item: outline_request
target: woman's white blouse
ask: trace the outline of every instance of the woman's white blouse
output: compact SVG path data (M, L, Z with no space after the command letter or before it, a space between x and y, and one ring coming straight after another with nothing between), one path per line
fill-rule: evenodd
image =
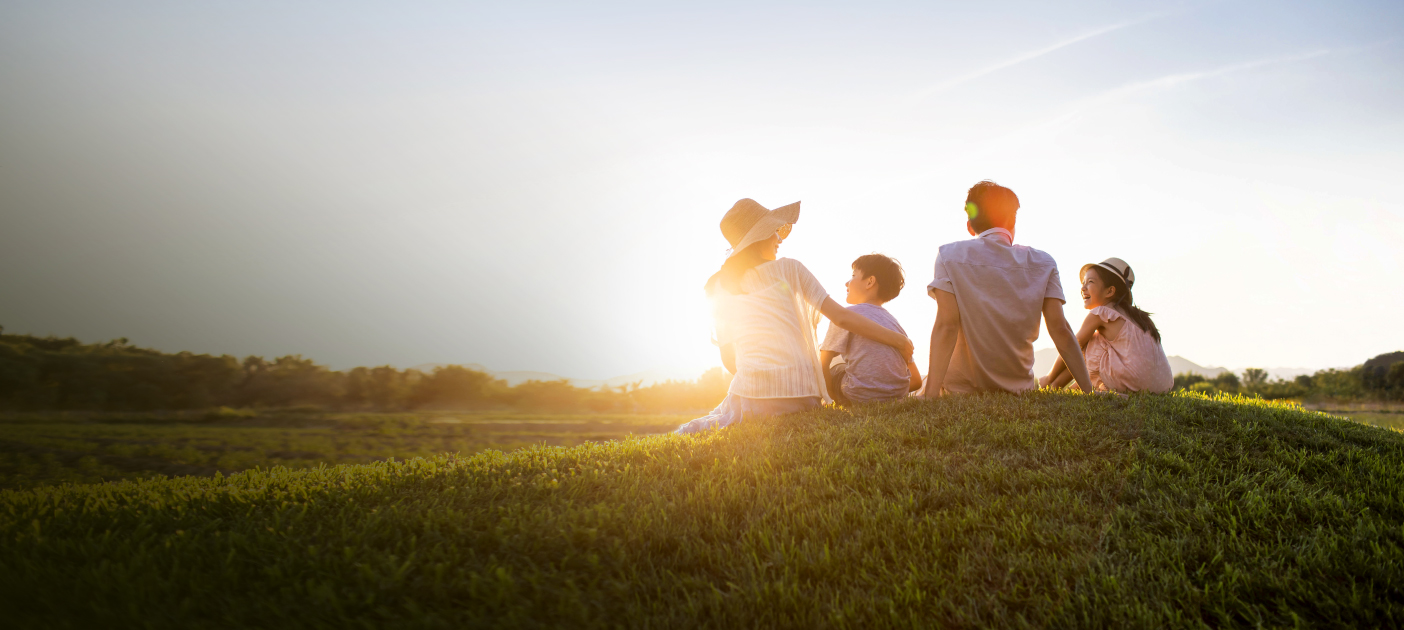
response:
M782 258L758 266L746 272L741 281L742 294L731 294L720 288L713 296L714 319L718 345L734 345L737 370L728 393L749 398L782 398L816 396L828 401L819 354L816 331L820 315L819 308L828 295L815 276L795 259Z

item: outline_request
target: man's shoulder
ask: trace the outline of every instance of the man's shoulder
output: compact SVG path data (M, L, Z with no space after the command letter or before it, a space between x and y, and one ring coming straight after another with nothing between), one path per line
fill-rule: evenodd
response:
M1050 265L1056 267L1056 262L1050 254L1042 250L1026 245L1014 245L1013 247L1023 250L1029 261L1034 263Z
M946 243L938 247L938 252L945 256L948 252L953 253L966 250L975 245L979 239L973 238Z

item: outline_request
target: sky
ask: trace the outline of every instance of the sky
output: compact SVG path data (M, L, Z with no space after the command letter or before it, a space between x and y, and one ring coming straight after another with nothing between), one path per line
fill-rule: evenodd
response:
M1047 251L1058 261L1065 294L1076 297L1080 265L1117 255L1135 268L1137 304L1153 313L1167 351L1204 365L1319 368L1355 365L1404 343L1404 4L1396 2L1186 2L514 3L10 2L0 5L0 323L5 332L112 339L161 350L272 357L298 353L334 367L467 363L598 379L650 369L697 370L719 364L702 285L725 258L719 219L741 197L774 207L801 200L802 216L779 253L802 261L840 302L854 257L880 251L903 262L909 287L887 307L924 348L936 305L924 292L939 245L964 238L964 192L982 178L1011 187L1022 201L1015 241ZM1074 326L1085 314L1076 298L1065 309Z

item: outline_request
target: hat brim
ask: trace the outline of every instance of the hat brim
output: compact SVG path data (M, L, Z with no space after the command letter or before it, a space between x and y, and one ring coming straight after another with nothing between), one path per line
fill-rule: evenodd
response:
M768 211L766 215L760 219L728 253L727 258L734 256L753 244L766 239L785 225L797 223L800 212L800 201Z
M1090 268L1096 267L1107 271L1115 275L1129 290L1134 282L1128 282L1126 278L1118 271L1114 268L1103 263L1089 263L1082 266L1079 272L1079 281L1085 281L1085 272Z

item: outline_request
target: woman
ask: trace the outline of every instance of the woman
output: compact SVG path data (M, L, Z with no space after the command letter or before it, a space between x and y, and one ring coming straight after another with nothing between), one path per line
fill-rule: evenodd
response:
M704 286L713 304L717 342L723 364L734 376L726 399L708 415L680 426L677 433L689 433L723 427L743 419L797 412L817 408L828 399L815 333L820 313L844 329L894 347L909 361L914 349L910 340L832 301L815 276L795 259L777 258L777 249L799 218L799 202L770 211L751 199L741 199L724 215L720 229L732 247L723 266Z

